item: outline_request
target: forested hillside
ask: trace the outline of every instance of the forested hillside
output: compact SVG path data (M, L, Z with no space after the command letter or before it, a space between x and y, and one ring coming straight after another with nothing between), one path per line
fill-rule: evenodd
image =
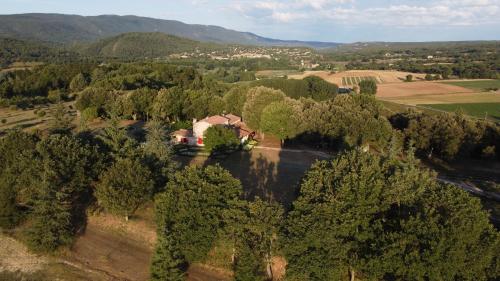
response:
M77 53L55 47L50 44L36 41L28 41L9 38L0 38L0 67L5 67L12 63L17 61L24 62L31 62L35 61L40 62L46 61L57 62L62 62L67 60L76 59Z
M0 36L27 39L33 39L64 43L85 42L94 41L108 37L131 32L159 32L200 41L209 42L267 46L303 46L325 48L339 45L335 43L311 42L276 40L262 37L252 33L235 31L216 26L198 25L190 25L177 21L157 19L133 16L123 16L107 15L86 17L74 15L50 14L20 14L18 15L0 15Z
M225 46L212 43L204 43L161 33L127 33L99 41L99 42L84 46L80 50L83 55L87 56L104 57L129 58L150 58L165 57L175 53L213 50L217 49L221 49Z

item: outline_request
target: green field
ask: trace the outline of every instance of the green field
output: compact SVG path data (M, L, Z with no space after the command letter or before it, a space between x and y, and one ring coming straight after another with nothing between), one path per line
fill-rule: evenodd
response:
M500 80L481 80L479 81L467 81L447 82L441 82L446 84L458 86L474 90L484 91L490 89L500 89Z
M454 112L458 110L462 110L465 114L476 117L481 118L488 117L488 119L496 121L500 121L500 103L466 103L462 104L438 104L420 105L422 106L445 111Z

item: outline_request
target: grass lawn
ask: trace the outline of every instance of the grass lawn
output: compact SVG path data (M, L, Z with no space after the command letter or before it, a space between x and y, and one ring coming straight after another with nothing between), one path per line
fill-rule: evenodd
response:
M467 81L447 82L441 82L443 83L462 87L474 90L484 91L484 90L493 88L500 89L500 80L481 80L477 81Z
M500 121L500 103L459 103L457 104L437 104L421 105L423 106L445 111L454 112L460 109L464 111L468 115L480 118L484 118L487 114L489 119Z

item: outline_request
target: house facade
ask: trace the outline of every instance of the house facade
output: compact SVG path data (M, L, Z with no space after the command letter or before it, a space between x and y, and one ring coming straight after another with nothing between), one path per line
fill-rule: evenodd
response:
M255 133L249 129L239 116L231 114L225 114L223 115L216 115L205 118L199 121L195 119L193 121L193 130L188 130L184 129L173 132L172 136L175 144L184 144L192 146L204 146L205 131L212 126L224 126L233 129L235 133L242 143L244 143L255 135Z

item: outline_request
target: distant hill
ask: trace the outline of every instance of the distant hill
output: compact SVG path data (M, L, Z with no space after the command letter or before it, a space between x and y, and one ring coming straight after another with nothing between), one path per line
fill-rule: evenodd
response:
M8 38L0 38L0 67L6 67L12 63L17 62L51 61L52 62L64 62L77 60L79 55L74 52L57 47L50 43L27 40L23 40Z
M86 17L75 15L49 14L19 14L15 15L0 15L0 37L9 37L23 39L32 39L63 43L72 43L91 42L124 33L137 32L159 32L204 42L224 43L263 46L300 46L316 48L329 48L338 46L338 43L290 41L270 39L256 35L252 33L235 31L216 26L186 24L178 21L157 19L133 16L117 16L113 15L91 16Z
M425 49L434 50L439 49L462 48L491 47L499 49L500 45L500 41L495 41L450 41L428 42L359 42L340 45L334 48L325 48L321 51L326 52L365 52L388 51L410 50L419 49Z
M196 49L214 49L223 47L214 43L205 43L156 32L158 33L128 33L109 38L107 38L80 48L81 53L88 56L126 58L151 58L162 57L181 52L192 51Z

